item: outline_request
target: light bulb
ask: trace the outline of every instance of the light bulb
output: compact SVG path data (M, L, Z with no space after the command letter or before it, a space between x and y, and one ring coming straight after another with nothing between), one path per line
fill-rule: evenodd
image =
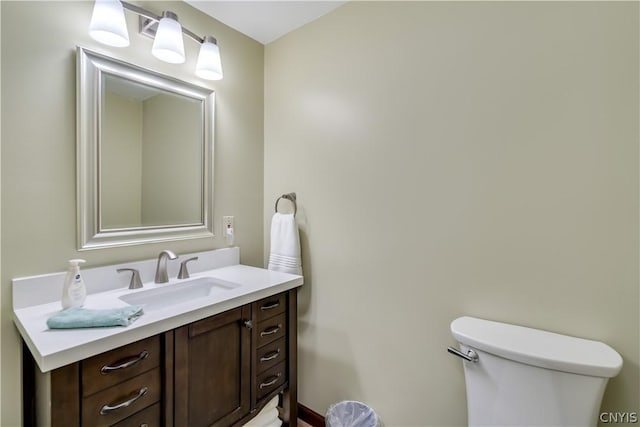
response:
M185 62L185 56L181 25L179 24L177 15L169 11L165 11L162 18L159 23L152 48L152 54L157 58L165 62L177 64Z
M110 46L119 47L124 47L129 45L129 40L126 21L125 19L123 6L119 0L96 0L94 6L89 28L89 33L91 37L97 41Z
M220 56L219 48L215 39L211 36L205 36L204 41L201 46L196 67L196 75L204 79L211 80L219 80L223 78L223 75Z

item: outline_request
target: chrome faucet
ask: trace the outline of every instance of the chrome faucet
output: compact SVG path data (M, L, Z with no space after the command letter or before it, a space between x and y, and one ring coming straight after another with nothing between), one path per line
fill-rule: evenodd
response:
M122 268L117 270L118 273L129 271L133 274L132 275L130 280L129 289L138 289L143 287L139 271L137 269L129 268Z
M168 250L164 250L159 254L155 278L155 283L168 283L167 264L167 259L173 260L177 258L177 257L172 251Z

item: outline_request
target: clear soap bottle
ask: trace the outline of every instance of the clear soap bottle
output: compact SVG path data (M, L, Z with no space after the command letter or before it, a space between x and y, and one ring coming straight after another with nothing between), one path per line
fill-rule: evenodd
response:
M79 264L86 261L82 259L73 259L69 261L69 267L65 279L62 297L62 308L65 309L72 307L79 307L84 304L86 297L86 288L80 272Z

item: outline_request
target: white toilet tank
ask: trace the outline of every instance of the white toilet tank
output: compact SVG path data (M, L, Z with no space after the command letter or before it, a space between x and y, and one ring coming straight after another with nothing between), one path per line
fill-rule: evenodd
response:
M470 349L477 355L476 362L463 360L467 394L468 426L597 426L602 398L608 379L617 375L622 367L622 358L617 352L604 343L518 326L469 317L461 317L451 322L451 332L460 344L461 352L466 355Z

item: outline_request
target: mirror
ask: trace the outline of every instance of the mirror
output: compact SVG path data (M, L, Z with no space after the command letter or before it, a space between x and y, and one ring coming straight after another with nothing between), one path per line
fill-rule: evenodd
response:
M214 92L203 88L78 47L78 81L77 92L78 114L77 177L78 199L78 249L87 249L202 237L213 237L212 202L212 172Z

